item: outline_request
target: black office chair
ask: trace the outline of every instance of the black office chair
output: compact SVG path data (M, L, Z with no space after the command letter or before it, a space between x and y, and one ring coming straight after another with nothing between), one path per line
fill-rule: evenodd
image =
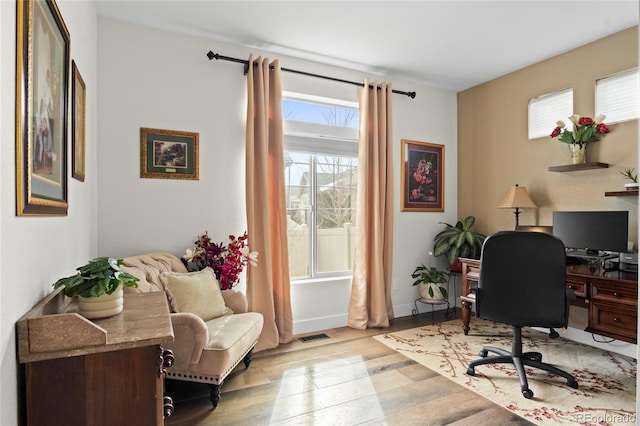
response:
M568 324L569 302L572 293L566 286L566 271L565 248L562 242L555 236L539 232L503 231L490 236L486 239L482 248L480 274L476 297L476 312L478 317L511 325L513 329L512 352L494 347L484 346L479 355L483 358L472 361L468 367L467 374L474 376L476 366L497 363L513 363L517 369L522 393L525 398L532 398L533 393L529 388L524 366L529 366L544 370L565 378L569 387L578 388L578 383L572 375L553 366L542 362L542 354L538 352L522 352L522 326L551 328L564 327ZM489 351L498 356L488 356Z

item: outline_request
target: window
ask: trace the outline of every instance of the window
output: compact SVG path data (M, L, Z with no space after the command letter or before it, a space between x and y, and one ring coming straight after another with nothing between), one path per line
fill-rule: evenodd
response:
M573 89L569 88L564 90L534 98L529 101L528 124L528 138L532 139L549 136L555 125L558 120L564 120L566 125L570 127L571 123L567 120L573 113Z
M605 77L596 81L596 115L605 115L607 124L630 120L639 118L639 78L638 69L632 70Z
M285 134L285 183L288 220L289 266L291 279L305 279L341 275L351 271L353 263L357 182L358 175L357 142L358 113L357 104L295 94L285 93L283 103L283 111Z

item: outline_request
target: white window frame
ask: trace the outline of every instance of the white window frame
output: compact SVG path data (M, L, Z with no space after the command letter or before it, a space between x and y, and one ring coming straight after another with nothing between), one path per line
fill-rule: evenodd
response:
M554 128L557 121L563 120L568 127L571 127L571 123L568 119L573 113L573 88L568 88L530 99L528 103L528 139L530 140L545 137L549 137Z
M326 281L336 278L351 277L352 270L329 272L317 272L317 237L315 228L316 214L315 208L316 192L315 178L316 162L316 157L324 155L333 156L358 157L358 128L350 128L293 120L283 119L283 126L285 151L307 153L314 156L310 165L311 176L310 189L313 206L311 212L310 258L309 263L310 271L308 277L291 278L292 283L296 284ZM324 105L334 107L360 110L357 102L329 98L292 92L283 91L283 100L287 99Z
M596 80L595 88L596 116L601 115L606 115L605 123L609 124L616 123L638 119L640 114L639 97L639 77L638 68L636 68L607 76Z

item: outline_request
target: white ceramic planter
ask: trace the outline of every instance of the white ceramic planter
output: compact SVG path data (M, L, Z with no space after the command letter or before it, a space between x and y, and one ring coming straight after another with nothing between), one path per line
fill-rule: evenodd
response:
M444 300L442 293L439 288L440 287L447 289L447 286L433 283L419 283L419 290L421 298L427 300L440 301ZM429 291L430 287L432 290L434 296L431 296Z
M79 308L79 313L86 318L93 319L105 318L119 314L123 309L123 287L121 284L116 291L111 294L104 294L98 297L84 297L78 296Z
M624 186L626 190L637 190L640 185L639 183L635 183L631 182L633 183L626 183Z

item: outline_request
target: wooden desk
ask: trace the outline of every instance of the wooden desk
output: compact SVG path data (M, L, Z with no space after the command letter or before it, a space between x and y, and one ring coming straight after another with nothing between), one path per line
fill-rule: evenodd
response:
M139 425L163 425L163 415L169 415L173 409L169 401L164 398L164 378L163 369L172 363L172 355L162 349L161 344L174 339L167 301L164 292L133 294L125 294L123 312L113 317L91 321L77 314L77 302L63 296L60 288L37 305L17 322L19 362L24 365L26 425L81 425L85 426L134 424Z
M601 267L584 264L567 266L567 287L573 289L578 299L573 304L588 308L588 325L585 331L636 344L637 340L637 325L638 285L637 274L619 271L613 271L605 272ZM471 283L479 280L480 266L480 260L461 258L462 266L462 294L461 298L463 327L464 333L468 334L471 315L471 306L475 301L475 294L469 290Z

